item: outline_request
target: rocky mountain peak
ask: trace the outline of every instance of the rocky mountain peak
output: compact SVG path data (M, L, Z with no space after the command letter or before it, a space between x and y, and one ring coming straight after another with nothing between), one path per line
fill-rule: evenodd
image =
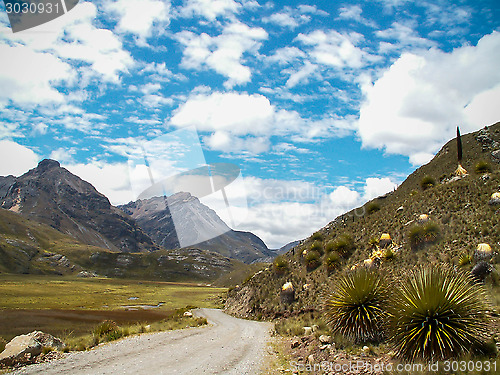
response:
M38 172L43 173L49 170L56 168L60 168L60 163L57 161L50 159L45 159L41 161L40 161L36 169Z

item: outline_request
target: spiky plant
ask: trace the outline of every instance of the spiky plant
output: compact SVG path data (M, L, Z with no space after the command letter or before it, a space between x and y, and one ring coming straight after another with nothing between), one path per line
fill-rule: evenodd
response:
M422 189L425 190L432 187L436 185L436 180L431 176L427 175L423 177L420 183Z
M458 260L458 265L462 267L467 265L471 263L472 261L472 257L469 252L465 252L461 254Z
M342 257L347 258L350 256L355 246L353 236L347 233L344 233L337 237L333 242L333 249L331 250L338 252Z
M456 358L464 354L474 347L479 347L487 336L487 307L485 293L481 287L474 284L470 276L461 271L456 271L448 267L438 267L434 265L421 268L410 272L405 280L400 283L391 306L392 312L391 324L393 331L392 339L397 355L404 360L412 361L421 360L436 360Z
M307 253L304 258L307 269L310 270L316 269L321 263L321 257L318 251L313 250L308 252Z
M285 273L288 269L288 262L282 255L276 257L273 263L273 267L276 273L276 274L281 275Z
M331 251L325 259L325 264L329 273L340 267L341 261L341 256L335 251Z
M364 267L359 267L354 270L340 276L335 281L333 289L324 296L324 311L327 323L333 333L338 333L356 342L377 341L382 339L385 334L389 316L388 309L388 295L387 278L379 273L369 270Z
M322 233L318 231L319 232L315 232L311 237L312 240L315 241L323 241L323 235Z
M311 251L316 251L322 255L324 253L323 246L322 242L318 241L314 241L310 248Z

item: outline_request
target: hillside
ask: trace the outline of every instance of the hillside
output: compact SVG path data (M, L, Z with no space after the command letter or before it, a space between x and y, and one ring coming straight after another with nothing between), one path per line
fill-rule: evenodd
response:
M286 253L280 261L279 267L270 267L256 274L249 280L229 293L225 308L232 314L243 317L272 318L321 310L320 296L338 273L350 268L362 266L377 248L382 234L389 233L392 239L392 257L383 258L379 270L399 274L416 265L443 263L458 265L460 257L465 254L470 255L479 243L487 243L498 253L500 246L499 206L489 205L491 194L500 191L500 122L479 131L462 136L464 155L463 165L470 174L460 178L452 178L457 167L456 146L455 139L449 141L428 164L419 168L406 179L397 190L370 202L337 218ZM492 290L493 305L500 306L500 294L498 290L498 264L494 268L485 285ZM280 290L284 283L290 281L295 289L294 303L285 304L280 301ZM434 183L424 189L421 185L424 178ZM426 224L418 217L423 214L429 215ZM468 271L474 266L472 262L462 267ZM343 255L339 257L331 256L334 251Z
M134 202L119 206L126 214L130 215L149 236L159 245L167 249L172 249L182 247L199 249L212 251L221 255L249 263L265 257L274 255L273 251L269 250L263 241L254 234L247 232L235 231L228 227L215 211L201 203L199 199L186 192L180 192L168 197L155 197Z
M5 209L0 209L0 273L21 274L36 274L77 275L88 277L95 275L113 277L142 279L147 280L180 281L201 281L210 282L229 272L239 273L245 269L245 264L222 256L216 253L194 249L161 250L151 253L126 253L114 252L95 246L84 244L48 226Z

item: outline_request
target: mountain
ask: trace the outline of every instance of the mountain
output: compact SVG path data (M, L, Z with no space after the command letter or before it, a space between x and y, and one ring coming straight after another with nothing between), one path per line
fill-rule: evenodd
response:
M160 248L138 227L135 221L118 209L112 206L107 198L96 190L92 185L76 176L60 166L57 161L46 159L40 162L37 167L17 178L12 176L0 177L0 207L20 214L24 217L29 218L48 225L57 230L74 238L82 243L100 247L119 252L146 252L155 251Z
M188 248L193 248L213 251L227 257L233 258L248 263L274 254L259 237L249 232L235 231L229 228L212 209L202 204L199 199L188 193L180 192L168 197L156 197L129 203L119 207L126 213L136 220L140 227L158 244L168 249L175 248L185 244L189 244Z
M388 233L392 239L391 257L380 257L379 271L400 275L409 268L419 265L446 263L470 271L476 262L471 256L479 243L487 243L498 253L500 249L499 205L490 204L492 194L500 191L500 122L462 137L463 151L463 167L468 171L467 175L457 177L457 144L455 138L446 143L430 162L414 171L396 190L338 217L284 254L276 267L270 267L257 273L243 284L229 292L226 304L227 311L237 316L272 318L321 310L321 295L335 279L336 275L352 268L374 264L364 261L373 257L380 244L381 234ZM491 278L485 284L494 296L500 295L497 257L493 259ZM291 282L295 291L294 302L289 305L280 301L280 291L285 282ZM340 253L341 257L329 257L334 253ZM498 297L494 301L498 306Z
M62 233L49 226L24 217L14 212L0 208L0 273L74 275L89 277L99 276L170 281L198 281L211 282L222 277L226 274L246 274L247 266L238 261L207 251L189 249L161 250L143 253L123 253L81 243L71 236ZM231 280L226 280L225 285L231 285Z

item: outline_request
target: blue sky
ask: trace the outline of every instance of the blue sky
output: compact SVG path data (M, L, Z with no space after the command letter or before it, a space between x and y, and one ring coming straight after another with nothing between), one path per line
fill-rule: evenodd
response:
M233 212L239 219L237 229L254 231L272 248L308 235L343 212L393 188L418 166L427 162L452 135L459 124L464 134L500 120L500 42L498 1L409 1L405 0L288 2L255 0L120 0L82 2L61 18L32 29L12 34L3 4L0 13L0 175L21 175L43 158L56 158L65 167L92 183L115 204L125 203L137 197L135 186L142 186L136 150L142 144L162 175L177 173L204 162L231 162L241 166L242 176L232 187L235 201L245 196L250 209ZM191 136L162 143L167 133L195 128L201 141L193 145ZM203 158L193 148L203 147ZM210 198L204 203L216 205Z

